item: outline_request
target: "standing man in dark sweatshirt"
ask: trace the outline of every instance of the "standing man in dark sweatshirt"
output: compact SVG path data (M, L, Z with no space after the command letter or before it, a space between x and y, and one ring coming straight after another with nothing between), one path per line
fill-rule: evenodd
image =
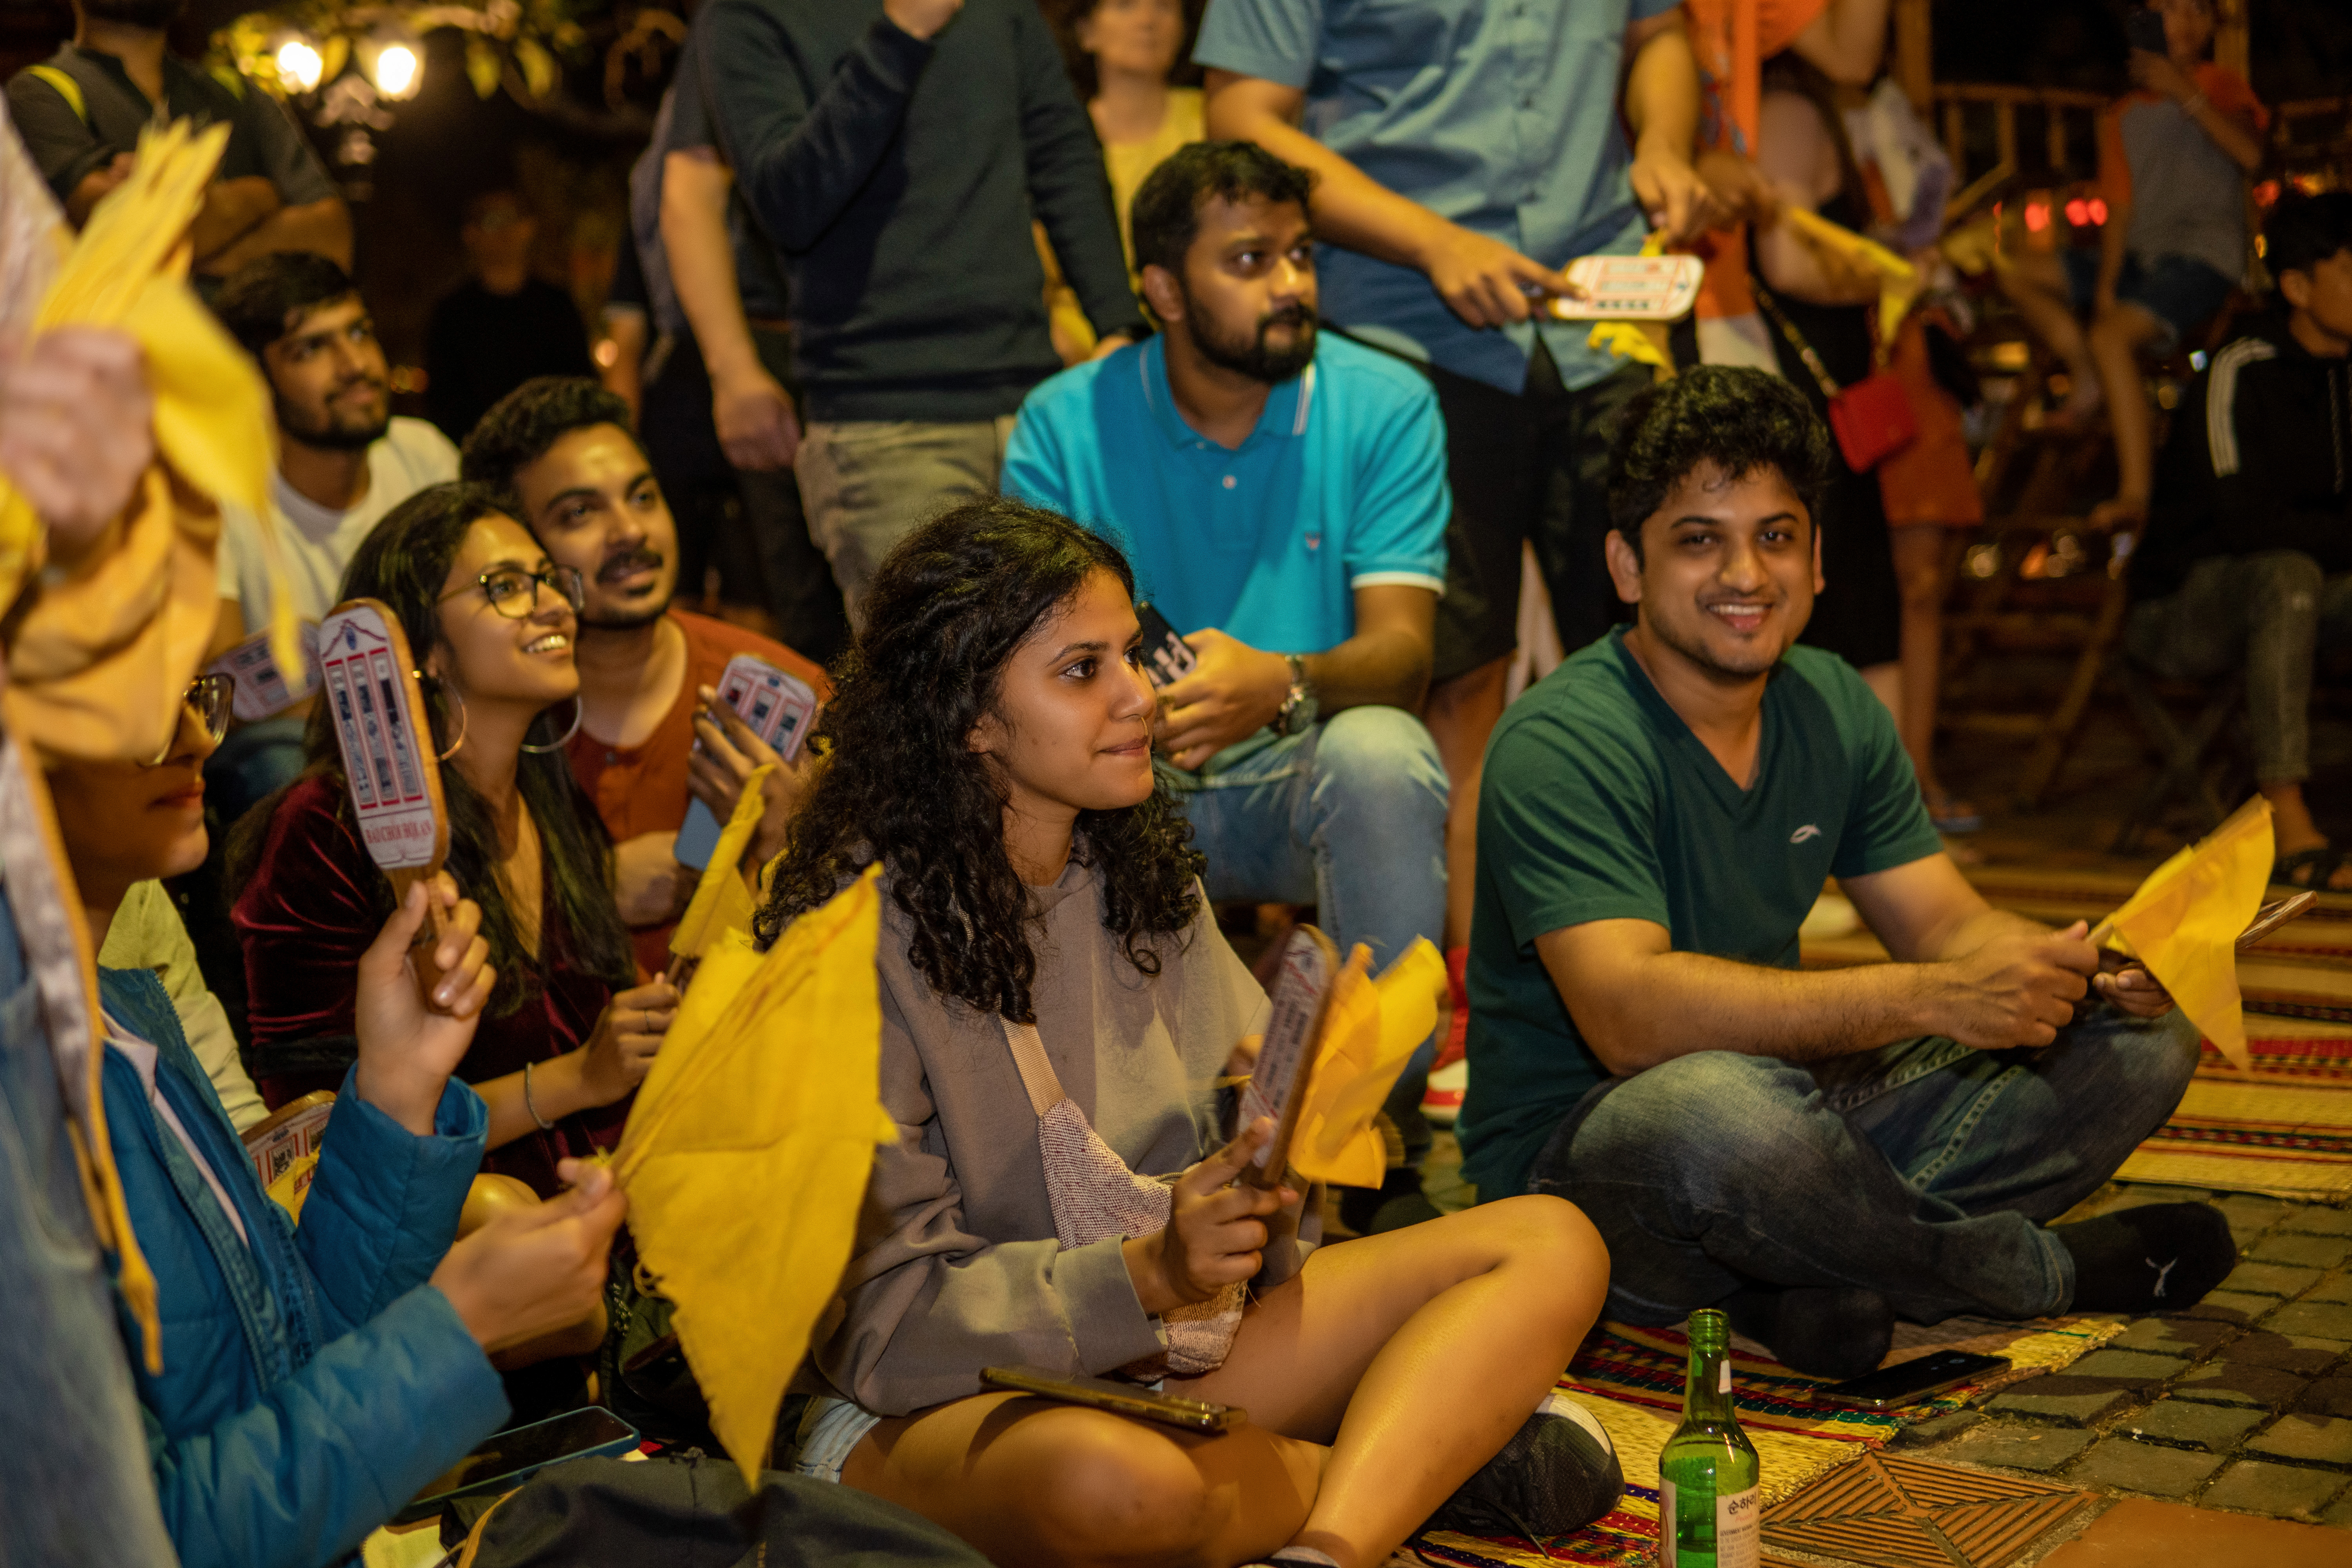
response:
M698 20L707 106L740 189L792 275L797 332L794 353L808 417L795 468L813 537L827 554L855 624L878 561L899 538L945 505L993 491L1015 413L1028 388L1062 368L1051 342L1030 218L1040 218L1106 353L1146 335L1128 276L1098 145L1034 0L713 0Z

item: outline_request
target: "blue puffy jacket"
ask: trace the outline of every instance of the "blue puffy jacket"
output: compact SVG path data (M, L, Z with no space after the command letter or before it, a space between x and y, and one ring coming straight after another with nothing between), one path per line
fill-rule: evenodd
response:
M159 1047L156 1086L236 1205L251 1246L238 1237L182 1143L153 1112L136 1067L109 1049L103 1070L105 1113L135 1233L158 1281L164 1372L147 1373L140 1331L118 1300L118 1314L134 1371L163 1515L184 1568L315 1568L351 1557L364 1537L507 1419L501 1382L443 1293L425 1283L448 1246L486 1139L487 1108L472 1090L453 1079L438 1105L434 1136L417 1137L356 1096L348 1076L330 1123L299 1230L265 1194L155 975L142 971L100 970L104 1008L123 1030Z

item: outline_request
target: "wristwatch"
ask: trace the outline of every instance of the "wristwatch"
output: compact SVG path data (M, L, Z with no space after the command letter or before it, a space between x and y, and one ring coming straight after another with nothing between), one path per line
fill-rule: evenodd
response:
M1285 654L1284 658L1289 668L1292 682L1285 700L1269 727L1276 735L1287 737L1302 733L1317 721L1319 705L1316 689L1307 674L1302 657L1296 654Z

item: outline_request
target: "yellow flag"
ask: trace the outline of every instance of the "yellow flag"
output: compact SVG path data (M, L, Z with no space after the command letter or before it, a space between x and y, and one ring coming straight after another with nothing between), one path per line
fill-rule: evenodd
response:
M1908 260L1862 235L1822 218L1810 210L1791 204L1783 205L1779 216L1822 247L1878 274L1880 279L1879 331L1881 343L1891 343L1898 326L1924 285L1916 268Z
M878 867L793 924L764 956L737 936L714 944L638 1094L612 1168L630 1203L629 1223L643 1265L677 1308L672 1321L711 1414L712 1429L754 1489L764 1467L782 1397L848 1260L875 1146L897 1136L878 1098L880 1007L875 956L879 929Z
M2270 803L2259 795L2251 799L2209 837L2178 853L2151 874L2108 921L2117 933L2106 944L2139 961L2231 1063L2243 1070L2250 1061L2236 970L2236 941L2260 910L2275 855Z
M1444 960L1425 938L1417 942L1376 980L1367 980L1361 964L1350 961L1334 984L1306 1101L1302 1107L1290 1152L1290 1165L1307 1180L1377 1188L1385 1174L1386 1152L1373 1120L1412 1053L1433 1034L1446 978Z
M729 930L749 931L757 906L739 868L765 808L764 785L775 764L762 764L749 776L709 861L703 869L695 894L670 939L669 950L675 959L699 959L715 940Z

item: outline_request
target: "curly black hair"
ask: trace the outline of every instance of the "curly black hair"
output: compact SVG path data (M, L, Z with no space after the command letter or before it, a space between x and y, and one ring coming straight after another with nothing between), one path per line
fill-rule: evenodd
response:
M1639 562L1643 557L1642 526L1684 479L1708 463L1734 480L1775 469L1801 500L1817 524L1833 471L1830 433L1801 394L1782 377L1755 368L1699 365L1638 394L1626 405L1614 437L1606 479L1611 520Z
M883 562L866 604L866 619L814 735L827 754L795 819L754 928L761 947L770 946L791 921L831 899L850 878L878 858L887 867L894 900L913 923L908 958L936 991L1015 1022L1034 1023L1030 900L1005 847L1002 819L1008 795L990 763L966 744L974 726L994 709L1008 658L1096 573L1108 572L1132 595L1133 570L1115 544L1059 515L1001 497L962 504L908 535ZM1079 814L1076 853L1103 877L1106 928L1119 938L1125 957L1147 976L1160 972L1153 936L1184 931L1199 912L1201 856L1188 846L1192 829L1164 784L1136 806Z
M529 379L496 402L484 415L463 442L460 476L466 481L488 485L511 495L516 472L542 458L560 439L578 429L608 423L635 437L634 423L626 401L590 377L545 375Z

